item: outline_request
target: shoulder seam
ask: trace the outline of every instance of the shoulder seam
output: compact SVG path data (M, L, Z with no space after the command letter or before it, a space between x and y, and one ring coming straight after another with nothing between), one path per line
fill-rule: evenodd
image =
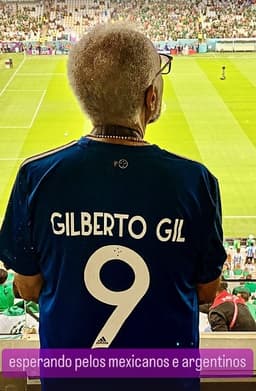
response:
M56 152L63 150L71 146L76 144L77 142L78 141L73 141L69 143L64 145L47 151L33 156L26 159L22 162L21 167L36 160L38 160L44 157L49 156L55 153Z

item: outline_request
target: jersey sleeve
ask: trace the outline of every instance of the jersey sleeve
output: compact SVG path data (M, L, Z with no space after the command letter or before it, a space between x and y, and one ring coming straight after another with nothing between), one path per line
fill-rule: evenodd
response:
M27 275L34 275L39 273L40 271L38 259L32 239L32 223L30 215L28 203L29 195L28 184L25 167L23 166L19 171L11 193L5 216L0 233L0 257L7 267L12 269L20 274Z
M222 268L227 256L224 248L223 241L222 219L221 202L219 186L216 178L208 172L208 173L204 178L204 196L203 194L204 201L203 205L204 223L202 233L198 277L198 283L208 283L218 278L221 274Z

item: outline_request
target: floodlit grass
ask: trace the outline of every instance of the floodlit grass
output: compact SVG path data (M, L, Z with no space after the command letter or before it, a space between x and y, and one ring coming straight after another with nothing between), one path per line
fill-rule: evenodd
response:
M256 54L249 53L239 54L217 54L198 55L191 57L174 57L172 74L164 77L165 84L162 115L158 122L148 127L146 139L173 152L204 163L219 179L222 196L224 233L226 237L245 237L249 234L256 234L256 98ZM3 217L10 191L19 166L24 158L66 143L90 131L91 125L82 112L69 87L66 75L66 56L50 56L24 57L20 55L13 55L14 69L5 69L6 55L0 55L0 218ZM226 65L226 80L220 80L223 65Z

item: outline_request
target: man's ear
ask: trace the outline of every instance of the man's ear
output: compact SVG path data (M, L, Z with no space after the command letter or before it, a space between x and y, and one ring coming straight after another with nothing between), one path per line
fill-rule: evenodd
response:
M157 95L155 86L151 85L150 85L146 91L145 100L146 107L148 112L151 113L155 111L156 105Z

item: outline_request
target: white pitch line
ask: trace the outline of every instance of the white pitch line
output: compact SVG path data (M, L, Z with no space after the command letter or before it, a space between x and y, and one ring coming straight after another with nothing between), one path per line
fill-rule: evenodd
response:
M32 118L31 122L29 126L29 128L32 128L34 122L39 111L44 98L47 91L48 90L44 90L42 95L38 104L35 112Z
M26 59L26 57L24 57L22 61L18 67L12 75L0 93L0 95L1 97L6 90L10 84L13 80L16 75L19 71L23 65Z
M28 129L31 127L27 126L0 126L0 129Z
M42 93L44 91L43 89L39 90L31 89L8 89L8 92L38 92Z
M67 74L64 73L35 73L37 72L31 73L24 73L20 72L18 76L63 76Z
M0 126L0 129L29 129L32 127L39 110L41 106L43 100L47 91L48 90L8 90L8 92L11 91L28 92L26 91L33 92L40 92L42 93L41 97L34 114L30 123L28 126L10 126L6 125L4 126Z
M48 91L45 89L42 94L38 104L36 108L35 112L29 125L27 126L0 126L0 129L28 129L32 128L33 125L37 115L39 111L46 93ZM1 158L0 160L2 160ZM9 158L8 160L10 160ZM41 91L42 93L42 90Z

